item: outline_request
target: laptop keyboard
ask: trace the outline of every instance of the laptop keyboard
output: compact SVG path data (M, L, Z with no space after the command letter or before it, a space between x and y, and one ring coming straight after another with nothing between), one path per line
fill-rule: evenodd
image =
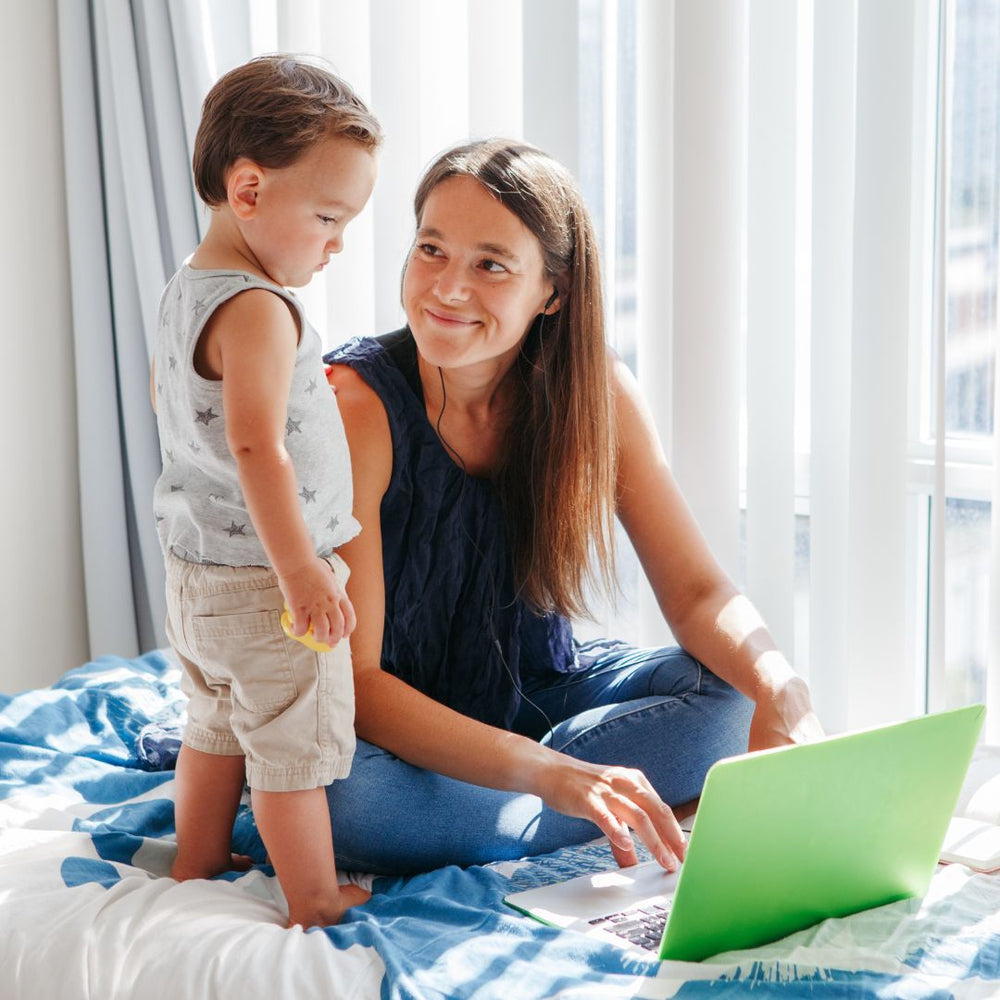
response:
M647 950L658 951L666 922L670 909L670 899L663 902L598 917L589 921L590 925L623 938L631 943Z

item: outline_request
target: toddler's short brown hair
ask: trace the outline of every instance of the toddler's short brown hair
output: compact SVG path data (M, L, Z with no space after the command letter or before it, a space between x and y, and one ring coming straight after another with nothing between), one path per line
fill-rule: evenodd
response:
M283 54L257 57L223 75L204 99L201 121L196 135L193 162L195 185L200 197L211 207L226 202L226 171L239 157L246 157L264 167L281 168L292 164L315 143L332 135L354 140L374 153L383 139L380 123L347 83L322 65L297 56Z

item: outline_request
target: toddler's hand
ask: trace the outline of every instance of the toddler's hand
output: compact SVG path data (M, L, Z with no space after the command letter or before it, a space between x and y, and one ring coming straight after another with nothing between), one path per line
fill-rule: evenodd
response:
M319 643L334 646L353 632L356 622L354 609L344 590L327 561L317 558L312 563L284 576L279 576L279 584L289 610L292 621L292 631L297 636L303 635L312 627L313 638Z

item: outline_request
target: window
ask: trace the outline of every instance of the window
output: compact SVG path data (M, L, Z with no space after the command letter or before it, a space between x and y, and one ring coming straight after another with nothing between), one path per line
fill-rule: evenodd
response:
M947 236L944 424L949 475L946 502L946 591L945 668L947 705L954 706L985 699L989 619L991 519L992 505L989 498L994 433L998 270L1000 262L1000 5L996 0L957 0L950 9L954 50L946 65L952 97ZM933 387L924 385L929 399L933 399Z
M854 582L881 576L887 565L863 551L883 544L878 524L892 524L900 539L881 595L877 581L870 592L877 606L885 599L900 624L882 646L883 659L906 660L887 690L905 675L906 692L885 710L897 716L922 707L945 707L985 697L989 627L991 514L1000 228L1000 2L948 0L945 39L951 39L947 66L951 129L943 365L939 374L931 329L935 194L937 6L922 7L905 26L866 6L793 4L795 65L785 70L795 97L778 118L763 119L753 96L769 51L787 51L789 6L780 15L750 4L745 44L751 55L743 97L747 102L746 220L763 196L794 204L793 251L777 246L794 264L794 336L785 342L796 358L783 362L794 380L790 522L786 530L791 623L779 640L799 668L825 674L811 679L819 689L842 689L829 703L849 704L873 695L864 686L880 662L846 668L871 638L872 627L855 628ZM637 135L634 98L644 82L634 74L637 13L633 4L607 5L581 0L581 179L598 223L605 254L612 342L632 365L644 331L636 329L635 299L659 291L637 287L634 228L641 214L633 173ZM898 336L862 312L858 328L857 288L826 285L831 259L813 238L830 227L822 209L831 192L844 192L840 209L867 216L860 189L885 153L863 128L869 103L885 99L877 74L868 73L869 41L880 32L898 34L899 76L912 72L914 91L888 98L911 106L914 120L901 161L910 173L909 221L900 244L886 238L890 253L914 255L904 270L909 304L879 318L907 329L892 348L869 342ZM741 560L733 573L741 587L754 586L748 567L749 539L760 525L748 524L748 465L761 453L748 447L748 427L761 413L747 410L748 369L743 363L739 377L743 396L738 513ZM896 461L892 434L867 455L863 420L878 435L886 408L907 408L910 417L899 416L899 498L872 517L862 511L860 532L852 518L882 490L882 472ZM589 630L636 635L642 586L628 542L621 546L624 595L618 610ZM759 330L746 317L754 282L770 276L755 266L774 244L759 225L744 247L742 352ZM867 224L848 215L841 237L851 271L870 239ZM824 359L810 371L810 356L820 349L840 365L839 399L821 398ZM792 134L787 169L774 159L774 149L752 145L776 125ZM831 93L843 93L846 116L832 146L822 146ZM910 371L888 394L871 374L872 362ZM829 493L841 476L865 479L869 485L836 498L833 529ZM817 665L809 660L839 628L848 638ZM843 30L842 61L826 59L831 26ZM767 187L782 168L793 178L788 190ZM830 336L851 342L838 357L825 352ZM817 552L815 515L823 502L823 549ZM838 321L825 328L816 323L832 305ZM842 158L831 188L830 149ZM935 671L943 676L943 694L933 694ZM856 670L853 682L826 676ZM840 592L840 608L832 608L826 598ZM699 331L676 330L674 337L697 336ZM842 464L829 452L844 448ZM897 489L891 474L885 490Z

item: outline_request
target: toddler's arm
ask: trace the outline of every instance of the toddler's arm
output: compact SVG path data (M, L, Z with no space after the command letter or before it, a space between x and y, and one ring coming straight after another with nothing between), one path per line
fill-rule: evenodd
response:
M303 634L311 623L316 641L334 645L353 630L355 612L327 562L318 558L301 514L295 472L284 443L288 400L300 332L287 302L264 289L250 289L227 301L214 315L204 341L207 365L221 374L228 446L234 458L251 520L267 554L293 618L295 634Z

